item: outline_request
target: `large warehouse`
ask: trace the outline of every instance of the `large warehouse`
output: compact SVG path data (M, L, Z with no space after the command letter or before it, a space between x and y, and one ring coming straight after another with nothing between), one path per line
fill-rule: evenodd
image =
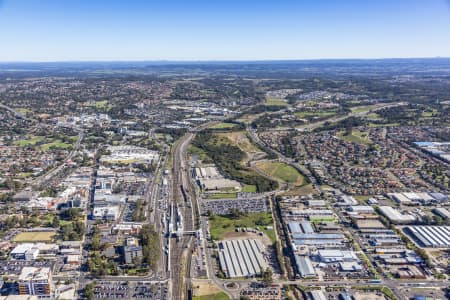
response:
M389 206L380 206L379 209L381 213L393 223L396 224L406 224L414 222L416 219L414 216L406 213L402 213L398 210Z
M450 226L409 226L404 229L408 233L417 240L425 247L442 248L446 248L450 247Z
M241 277L251 277L259 275L268 267L268 265L262 254L264 247L261 242L257 240L248 239L246 240L230 240L219 242L219 259L222 270L228 278Z
M301 277L303 278L307 278L316 277L317 275L310 259L308 256L303 256L295 255L295 260L297 267L298 272Z

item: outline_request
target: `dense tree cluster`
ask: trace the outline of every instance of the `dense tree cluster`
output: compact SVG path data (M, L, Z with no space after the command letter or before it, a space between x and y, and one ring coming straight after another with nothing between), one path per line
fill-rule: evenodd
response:
M140 232L139 237L141 241L143 256L143 262L148 264L151 269L155 269L157 262L159 258L160 249L159 236L157 232L155 231L154 227L149 224L144 224Z
M245 158L245 154L239 147L226 143L222 143L218 142L217 137L210 132L206 131L205 132L199 133L193 141L194 145L204 151L214 162L223 173L230 178L249 185L255 185L258 192L266 192L277 188L277 183L255 173L241 165L241 161Z

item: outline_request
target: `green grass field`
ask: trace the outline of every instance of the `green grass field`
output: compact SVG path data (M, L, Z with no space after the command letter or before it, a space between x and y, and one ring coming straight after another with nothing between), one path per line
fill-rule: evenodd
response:
M51 148L64 149L70 149L74 146L73 145L72 143L66 143L61 140L58 139L48 138L44 136L27 136L27 139L19 140L14 142L14 145L22 147L26 147L37 146L43 151L47 151ZM74 144L77 140L79 136L69 136L68 138L74 142Z
M371 113L365 116L368 118L371 119L380 119L380 115L379 115L376 113Z
M20 113L23 114L30 113L33 111L27 108L16 108L15 110Z
M256 192L256 186L254 185L244 185L242 191L243 192L252 193Z
M228 129L232 128L236 126L236 124L230 123L219 123L217 124L216 124L210 127L212 129Z
M48 242L52 241L55 234L54 232L22 232L20 233L14 237L13 241L16 242Z
M43 151L47 151L51 148L64 149L70 149L74 146L71 144L65 143L61 141L58 140L53 142L41 145L41 147L40 147Z
M212 194L204 194L204 197L208 199L233 199L237 198L237 193L214 193Z
M287 106L288 104L285 100L281 99L273 98L266 98L266 100L264 104L267 106Z
M389 123L383 124L369 123L368 126L371 127L395 127L401 125L398 123Z
M368 112L373 109L379 107L379 106L375 104L375 105L360 106L352 107L351 110L354 113L363 113Z
M221 293L212 294L212 295L195 296L194 295L193 300L227 300L231 299L223 292L219 292Z
M335 111L319 111L315 112L307 111L304 111L300 112L296 112L293 114L299 118L306 118L319 117L317 118L329 117L333 116L337 114Z
M24 147L33 146L45 140L45 137L41 136L31 136L27 138L28 139L14 141L14 143L13 144L17 146Z
M303 175L299 173L296 169L284 163L278 162L265 161L256 164L256 167L262 171L270 176L278 179L284 182L293 184L296 186L300 186L305 183L305 179Z
M244 227L257 228L265 233L270 239L274 244L275 240L275 234L273 230L268 230L264 228L267 226L273 226L272 214L268 213L249 213L245 215L235 219L227 216L216 216L210 217L209 221L210 231L212 239L217 240L223 239L226 234L231 232L235 232L235 228L240 227ZM265 225L258 225L255 223L262 224L267 224Z
M346 136L344 131L338 133L337 136L339 138L345 141L350 142L364 144L370 144L371 142L369 138L369 136L367 132L360 131L356 130L353 130L351 134Z

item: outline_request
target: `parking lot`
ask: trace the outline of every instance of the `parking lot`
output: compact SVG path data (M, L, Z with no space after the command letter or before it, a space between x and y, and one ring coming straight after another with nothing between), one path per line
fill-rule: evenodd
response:
M111 282L103 281L98 283L94 288L94 297L97 299L150 299L161 300L168 299L168 292L167 285L163 283L154 283L146 281L132 282Z

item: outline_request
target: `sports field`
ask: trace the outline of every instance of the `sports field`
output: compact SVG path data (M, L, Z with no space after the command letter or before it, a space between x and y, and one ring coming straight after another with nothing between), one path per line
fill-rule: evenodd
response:
M236 126L236 124L230 123L219 123L214 125L210 128L215 129L228 129L232 128Z
M50 242L52 241L55 234L55 232L47 232L45 231L41 232L37 231L39 232L22 232L15 236L13 240L15 242Z

